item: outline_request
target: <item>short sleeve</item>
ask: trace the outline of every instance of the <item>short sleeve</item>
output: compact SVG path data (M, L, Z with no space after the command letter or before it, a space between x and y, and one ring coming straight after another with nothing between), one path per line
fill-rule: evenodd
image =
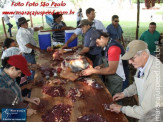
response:
M82 33L82 29L80 28L76 28L74 33L77 35L83 34Z
M119 61L120 59L121 49L119 47L115 46L111 46L108 51L108 61Z

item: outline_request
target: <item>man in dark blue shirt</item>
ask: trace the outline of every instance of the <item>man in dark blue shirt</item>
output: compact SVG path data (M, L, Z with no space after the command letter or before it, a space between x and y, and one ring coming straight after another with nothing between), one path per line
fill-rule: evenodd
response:
M120 25L119 24L119 17L117 15L113 15L112 18L112 23L109 25L108 25L106 29L108 34L109 34L109 37L113 40L115 40L121 42L122 41L123 43L123 34L122 36L123 32L123 31Z
M92 60L93 64L94 67L101 64L101 57L102 57L101 53L102 49L101 47L97 47L96 45L90 46L91 40L91 35L95 30L96 29L91 27L91 24L92 26L93 22L91 22L86 19L84 19L84 21L83 19L79 25L80 28L82 28L82 32L85 34L84 37L84 44L83 48L79 53L79 54L84 55L85 55Z

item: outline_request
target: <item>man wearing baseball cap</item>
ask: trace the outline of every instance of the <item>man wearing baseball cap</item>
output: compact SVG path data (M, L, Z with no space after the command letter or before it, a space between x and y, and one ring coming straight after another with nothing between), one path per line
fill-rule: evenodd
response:
M104 75L105 77L104 82L107 88L113 97L116 93L122 92L123 88L123 84L125 87L125 83L128 83L128 63L127 61L123 61L119 58L124 55L125 52L122 45L118 42L115 40L110 40L108 34L99 30L97 30L93 33L91 34L91 38L90 47L92 47L96 45L105 49L103 57L101 57L103 62L103 65L100 65L94 68L89 68L85 70L82 71L82 74L86 76L93 74Z
M26 59L21 55L13 55L15 56L11 56L4 59L4 63L3 67L0 71L0 88L5 88L11 90L17 97L19 102L20 101L27 101L33 103L37 105L40 103L40 99L38 98L22 98L21 91L21 90L19 86L15 80L17 77L21 76L21 72L22 73L27 76L30 76L31 74L30 70L28 69L28 65Z
M83 19L80 23L78 27L81 28L83 33L85 34L84 39L84 45L79 46L82 47L83 47L81 51L79 53L80 55L84 55L91 59L93 63L93 65L94 67L99 65L101 64L101 60L100 62L102 55L101 56L102 48L100 47L96 47L98 46L94 45L90 47L91 39L91 34L92 34L97 30L93 28L90 26L94 23L92 22L91 22L87 19Z
M27 19L24 17L22 17L18 19L18 24L20 27L16 35L16 39L18 43L19 47L20 50L23 56L24 56L28 63L35 64L36 64L35 57L35 51L39 51L40 53L41 49L40 48L36 46L36 43L33 37L34 33L34 31L38 31L43 29L43 27L37 28L39 27L32 28L28 28L28 24L29 20L25 20ZM29 80L33 80L34 79L35 71L31 70L32 74L29 78Z
M125 55L123 55L122 59L124 60L128 60L129 64L132 64L137 70L137 71L134 77L134 81L132 85L131 85L122 92L117 94L113 96L113 101L117 101L126 97L130 97L134 95L138 95L139 103L138 105L134 105L133 107L129 106L120 106L122 105L114 104L110 105L110 110L117 113L121 112L127 115L128 116L139 119L146 113L155 107L159 109L159 107L163 106L163 87L162 89L163 83L163 65L160 61L160 60L150 54L146 43L140 40L133 40L128 44Z
M105 27L104 26L102 22L96 19L95 20L96 13L94 8L89 8L86 10L86 14L88 21L92 22L94 23L90 26L96 29L101 30L104 32L107 32ZM77 28L74 33L64 45L62 48L64 48L68 47L68 44L72 42L72 40L73 42L75 38L79 35L83 35L84 36L83 32L82 34L82 29L81 28Z

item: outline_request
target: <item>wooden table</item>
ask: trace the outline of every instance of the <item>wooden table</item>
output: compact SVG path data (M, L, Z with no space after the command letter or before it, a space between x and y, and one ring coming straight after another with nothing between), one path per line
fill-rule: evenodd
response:
M95 79L98 83L104 86L104 88L99 90L97 90L87 85L82 82L77 81L75 82L69 82L66 84L61 85L66 89L66 95L70 88L74 88L83 89L84 99L80 99L73 103L71 99L66 97L56 97L54 98L42 93L42 89L38 87L33 88L32 90L31 97L35 97L44 98L48 100L49 102L48 106L47 104L47 109L49 109L53 107L54 105L59 104L68 104L73 106L70 119L70 122L77 122L77 118L80 116L87 114L97 114L97 113L101 115L105 118L110 122L128 122L128 121L124 115L122 113L118 114L108 111L104 110L103 104L108 103L106 104L112 103L112 97L111 95L100 79L97 76L93 75L95 76L91 76L91 78ZM45 54L41 54L38 59L37 62L38 63L41 65L45 64L49 66L51 66L51 62L52 64L53 62L51 59L51 55ZM42 122L41 115L43 115L39 112L37 112L37 114L30 117L27 117L27 122ZM41 72L37 71L36 76L36 78L39 78L41 74L39 73Z

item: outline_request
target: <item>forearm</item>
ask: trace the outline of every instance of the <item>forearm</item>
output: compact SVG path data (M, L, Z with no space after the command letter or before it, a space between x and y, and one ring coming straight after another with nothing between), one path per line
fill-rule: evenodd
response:
M130 97L137 94L137 90L135 82L134 81L132 85L131 85L123 91L123 92L125 96L126 97Z
M138 106L134 105L133 107L129 106L123 106L122 109L122 113L126 114L127 116L132 117L138 119L139 119L144 115L144 111L142 107L140 106Z
M29 43L27 45L26 43L26 47L30 48L34 50L37 50L41 49Z
M84 47L79 53L79 55L83 55L89 52L89 48L88 47Z
M43 30L39 27L34 27L34 31L37 32L35 31Z
M115 74L115 71L108 67L104 67L106 68L96 69L94 69L93 74L106 75L111 75Z
M67 45L73 41L73 40L78 36L74 33L66 43L67 43Z

